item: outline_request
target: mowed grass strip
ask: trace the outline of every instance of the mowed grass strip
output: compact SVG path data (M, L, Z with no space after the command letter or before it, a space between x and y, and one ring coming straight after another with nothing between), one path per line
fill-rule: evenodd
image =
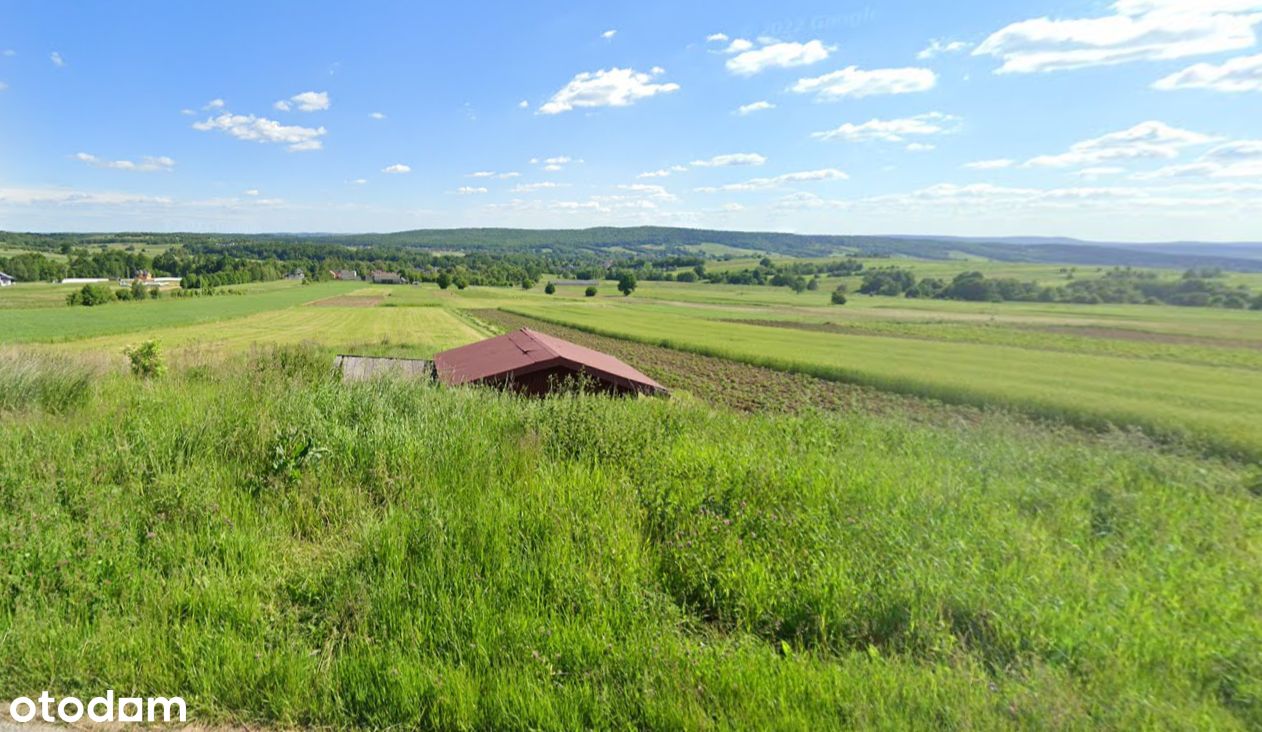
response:
M1089 426L1128 425L1143 428L1156 436L1182 440L1220 451L1253 456L1262 455L1262 373L1251 370L1033 350L994 345L940 342L816 332L716 321L677 314L664 317L628 304L581 307L518 306L508 311L610 336L623 337L760 365L961 403L1000 406Z
M357 352L376 352L389 345L391 354L425 357L432 353L481 339L480 333L450 311L442 308L409 308L300 306L205 324L167 328L78 340L57 346L57 350L118 354L123 347L140 339L157 339L164 347L174 349L197 347L222 351L242 350L254 346L310 342L337 349L353 348Z
M154 329L223 320L289 307L315 300L351 292L357 288L354 283L321 283L303 286L296 283L284 282L253 288L242 286L246 294L227 294L208 297L178 298L168 297L140 302L116 302L94 307L74 307L11 309L0 310L0 343L58 342L126 332L147 332Z

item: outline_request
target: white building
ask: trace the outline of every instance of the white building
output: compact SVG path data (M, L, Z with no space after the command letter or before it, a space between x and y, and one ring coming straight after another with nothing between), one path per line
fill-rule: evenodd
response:
M6 274L0 271L0 287L6 287L14 284L15 280L13 277Z

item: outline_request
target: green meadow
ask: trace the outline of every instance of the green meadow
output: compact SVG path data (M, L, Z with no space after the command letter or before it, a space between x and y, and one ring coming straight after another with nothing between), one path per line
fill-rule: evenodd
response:
M211 297L66 307L56 286L23 284L0 292L0 671L11 694L92 695L107 685L145 695L183 693L197 722L288 727L486 729L1168 728L1255 729L1262 725L1262 472L1262 318L1258 313L1163 306L948 302L853 296L845 307L828 305L827 290L646 282L625 298L608 281L589 299L580 288L505 288L269 283ZM335 352L423 357L500 332L490 310L613 337L651 363L673 398L622 400L570 393L543 400L389 380L344 385L329 372ZM169 372L149 381L128 374L123 348L152 338L162 345ZM745 399L736 389L777 392L765 401Z
M23 417L0 422L0 675L14 694L91 695L106 685L144 695L182 693L199 723L490 729L1158 728L1247 729L1262 725L1262 558L1258 474L1243 465L1167 453L1122 435L1106 442L993 414L948 426L868 413L738 414L679 400L622 400L576 395L533 401L480 390L384 381L348 386L329 378L327 350L290 346L241 352L215 365L183 367L149 384L122 374L83 374L71 363L12 356L0 362L4 408Z

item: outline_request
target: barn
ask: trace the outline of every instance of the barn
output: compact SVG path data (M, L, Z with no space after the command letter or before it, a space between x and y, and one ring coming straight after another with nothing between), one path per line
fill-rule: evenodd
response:
M599 391L616 394L666 395L668 390L649 377L615 357L527 328L436 354L434 358L434 369L437 380L446 385L479 384L497 386L533 395L545 394L567 379L580 374L591 380Z

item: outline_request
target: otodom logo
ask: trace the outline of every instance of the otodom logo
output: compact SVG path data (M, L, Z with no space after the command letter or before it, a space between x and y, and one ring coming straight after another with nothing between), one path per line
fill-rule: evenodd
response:
M181 697L121 697L116 700L114 690L107 690L103 696L95 697L85 703L80 699L72 696L56 699L46 690L35 700L28 697L18 697L9 704L9 715L12 720L19 723L28 723L36 720L51 723L58 721L71 724L79 722L85 718L96 723L122 722L127 723L186 721L186 703Z

